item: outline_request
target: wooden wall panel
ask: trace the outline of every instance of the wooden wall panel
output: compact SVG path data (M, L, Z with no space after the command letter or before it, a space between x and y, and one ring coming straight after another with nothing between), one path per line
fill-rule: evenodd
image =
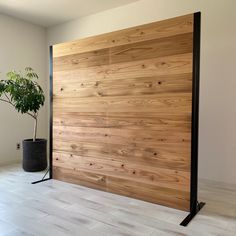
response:
M87 38L77 41L73 41L52 46L54 47L53 57L61 57L67 55L76 54L80 53L93 51L101 49L110 48L116 46L124 45L132 43L141 42L150 40L154 39L165 38L172 36L193 32L193 13L188 15L174 18L162 21L152 23L127 29Z
M188 211L190 207L191 124L192 100L193 14L188 15L119 31L53 46L53 178L132 197Z

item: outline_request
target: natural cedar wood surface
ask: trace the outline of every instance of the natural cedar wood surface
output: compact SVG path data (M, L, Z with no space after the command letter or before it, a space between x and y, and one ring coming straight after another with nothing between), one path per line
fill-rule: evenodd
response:
M73 70L77 69L103 65L112 64L122 62L127 62L148 59L180 54L191 52L192 48L192 32L187 34L179 35L167 38L155 39L153 40L113 47L109 49L103 49L95 51L83 53L68 55L63 57L55 58L54 61L54 71L58 71Z
M188 211L190 206L190 178L192 87L193 24L193 14L110 33L61 44L53 46L53 178L61 180L128 196Z
M110 48L114 46L119 46L139 42L168 37L193 32L193 13L188 15L182 16L166 20L143 25L114 32L109 33L82 39L75 41L58 44L53 46L54 50L53 57L60 57L68 55L94 51L102 49Z

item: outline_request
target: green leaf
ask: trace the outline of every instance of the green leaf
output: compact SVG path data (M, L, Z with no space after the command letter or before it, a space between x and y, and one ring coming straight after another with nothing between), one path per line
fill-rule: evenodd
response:
M0 97L5 95L3 94L6 93L18 112L22 113L22 114L30 112L36 113L44 104L45 98L43 91L39 84L35 81L33 80L39 78L38 76L31 67L26 67L24 73L19 73L15 71L11 71L7 73L7 79L5 80L1 80L0 83Z

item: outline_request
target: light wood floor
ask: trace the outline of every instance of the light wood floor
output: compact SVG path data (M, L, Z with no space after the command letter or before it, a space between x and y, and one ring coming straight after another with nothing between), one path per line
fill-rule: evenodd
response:
M99 236L106 235L113 236L120 235L127 236L131 235L154 236L159 236L176 235L180 236L189 235L194 236L217 235L219 236L236 235L236 187L213 182L209 182L205 181L200 183L200 200L207 202L207 205L187 228L178 225L188 213L132 199L79 186L52 180L35 185L31 185L30 182L39 179L43 173L24 173L19 165L12 165L10 166L0 167L0 235L9 236L32 235L39 236L43 235L50 236L70 235L87 236L94 235Z

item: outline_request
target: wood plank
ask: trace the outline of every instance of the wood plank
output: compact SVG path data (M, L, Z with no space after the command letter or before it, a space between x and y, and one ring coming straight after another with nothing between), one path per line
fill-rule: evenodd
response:
M75 41L58 44L53 46L53 57L60 57L68 55L75 54L97 50L101 49L110 48L110 47L124 45L132 43L145 41L159 38L163 38L187 33L193 32L193 13L188 15L182 16L162 21L147 24L118 31L90 37L82 39Z
M83 185L88 187L97 189L106 191L106 176L99 174L95 174L90 172L74 170L64 168L60 168L56 166L53 166L53 177L54 179L63 181L75 184Z
M122 62L122 63L131 61L135 61L155 58L174 55L178 54L191 53L193 45L193 33L189 33L185 34L175 35L174 36L146 41L114 47L110 48L109 52L110 56L110 63L113 64Z
M186 112L189 114L191 112L191 108L192 98L191 93L184 93L176 95L177 94L169 93L171 94L147 95L131 97L110 97L88 98L79 98L81 99L73 98L54 98L53 111L55 112L59 111L70 112L109 112L137 112L141 111L145 113L146 112L157 112L157 111L161 114L165 114L165 112L171 113L168 109L171 109L172 114Z
M85 68L93 66L98 66L105 65L109 64L109 50L107 49L100 49L102 50L97 50L89 52L78 54L66 56L62 57L54 58L53 63L53 69L55 72L58 71L71 70L76 69Z
M53 125L58 126L66 126L83 127L106 128L132 129L140 129L140 127L146 130L160 130L158 131L170 130L173 132L178 131L189 132L191 128L191 114L175 114L173 117L173 114L160 114L159 112L147 113L140 112L114 113L108 112L110 113L99 112L101 113L77 112L62 112L58 111L54 113Z
M89 173L89 172L67 169L66 168L54 167L53 169L54 177L55 179L64 181L72 183L76 183L81 185L93 188L121 194L129 197L133 197L138 199L156 203L157 202L163 205L168 205L175 208L183 210L189 210L189 192L182 191L173 189L170 189L144 183L137 182L115 177Z
M134 162L123 162L120 160L109 160L93 157L79 156L74 154L54 152L53 155L53 164L58 167L63 168L74 170L79 170L86 171L90 173L101 174L108 176L119 177L121 176L130 180L135 180L135 181L154 185L162 187L172 188L177 190L181 188L184 192L189 190L190 175L189 171L179 171L171 169L149 166L143 166L139 165Z
M127 144L115 144L109 145L102 143L97 143L81 142L68 140L64 141L62 140L54 139L53 144L53 149L55 152L66 153L82 156L90 157L94 157L107 160L119 160L125 163L134 163L138 164L142 166L156 166L170 169L188 171L190 170L190 149L183 150L179 146L177 147L170 145L155 145L155 147L145 147L145 145L141 146L130 146Z
M191 136L189 132L172 132L168 130L166 131L158 131L141 129L139 130L124 130L112 128L106 129L108 128L93 128L87 127L53 126L53 135L54 139L66 140L79 141L83 140L85 142L94 142L112 144L123 144L128 143L133 146L144 143L149 146L152 145L162 145L167 144L178 145L183 148L188 147L190 142Z
M133 61L142 60L174 55L179 54L191 53L193 45L192 46L192 41L193 33L186 33L188 34L175 35L175 36L147 41L115 47L82 53L75 54L59 57L54 58L53 63L53 67L55 72L59 71L74 70L78 69L111 64L128 62Z
M76 97L80 98L85 97L96 97L119 96L130 96L151 95L163 93L182 93L191 92L192 88L192 74L180 74L176 75L172 75L171 78L167 75L165 76L143 77L134 78L126 79L110 79L108 80L104 79L91 81L87 81L86 77L84 80L78 78L73 80L69 83L65 80L61 80L54 84L54 90L53 94L54 98Z
M117 193L130 197L155 203L157 202L162 205L167 205L174 208L187 211L189 210L190 202L190 196L189 192L178 190L159 187L154 185L150 185L142 183L135 181L131 181L126 179L113 177L109 176L108 178L107 176L107 191L115 193Z
M192 53L185 53L187 54L182 54L151 59L144 60L140 61L134 61L110 65L98 66L86 68L82 68L78 70L65 71L53 72L53 76L54 86L64 80L68 82L68 83L72 83L80 81L82 86L84 80L87 80L87 82L97 80L97 81L102 80L125 79L145 77L152 77L163 76L167 75L170 77L173 75L192 73Z

